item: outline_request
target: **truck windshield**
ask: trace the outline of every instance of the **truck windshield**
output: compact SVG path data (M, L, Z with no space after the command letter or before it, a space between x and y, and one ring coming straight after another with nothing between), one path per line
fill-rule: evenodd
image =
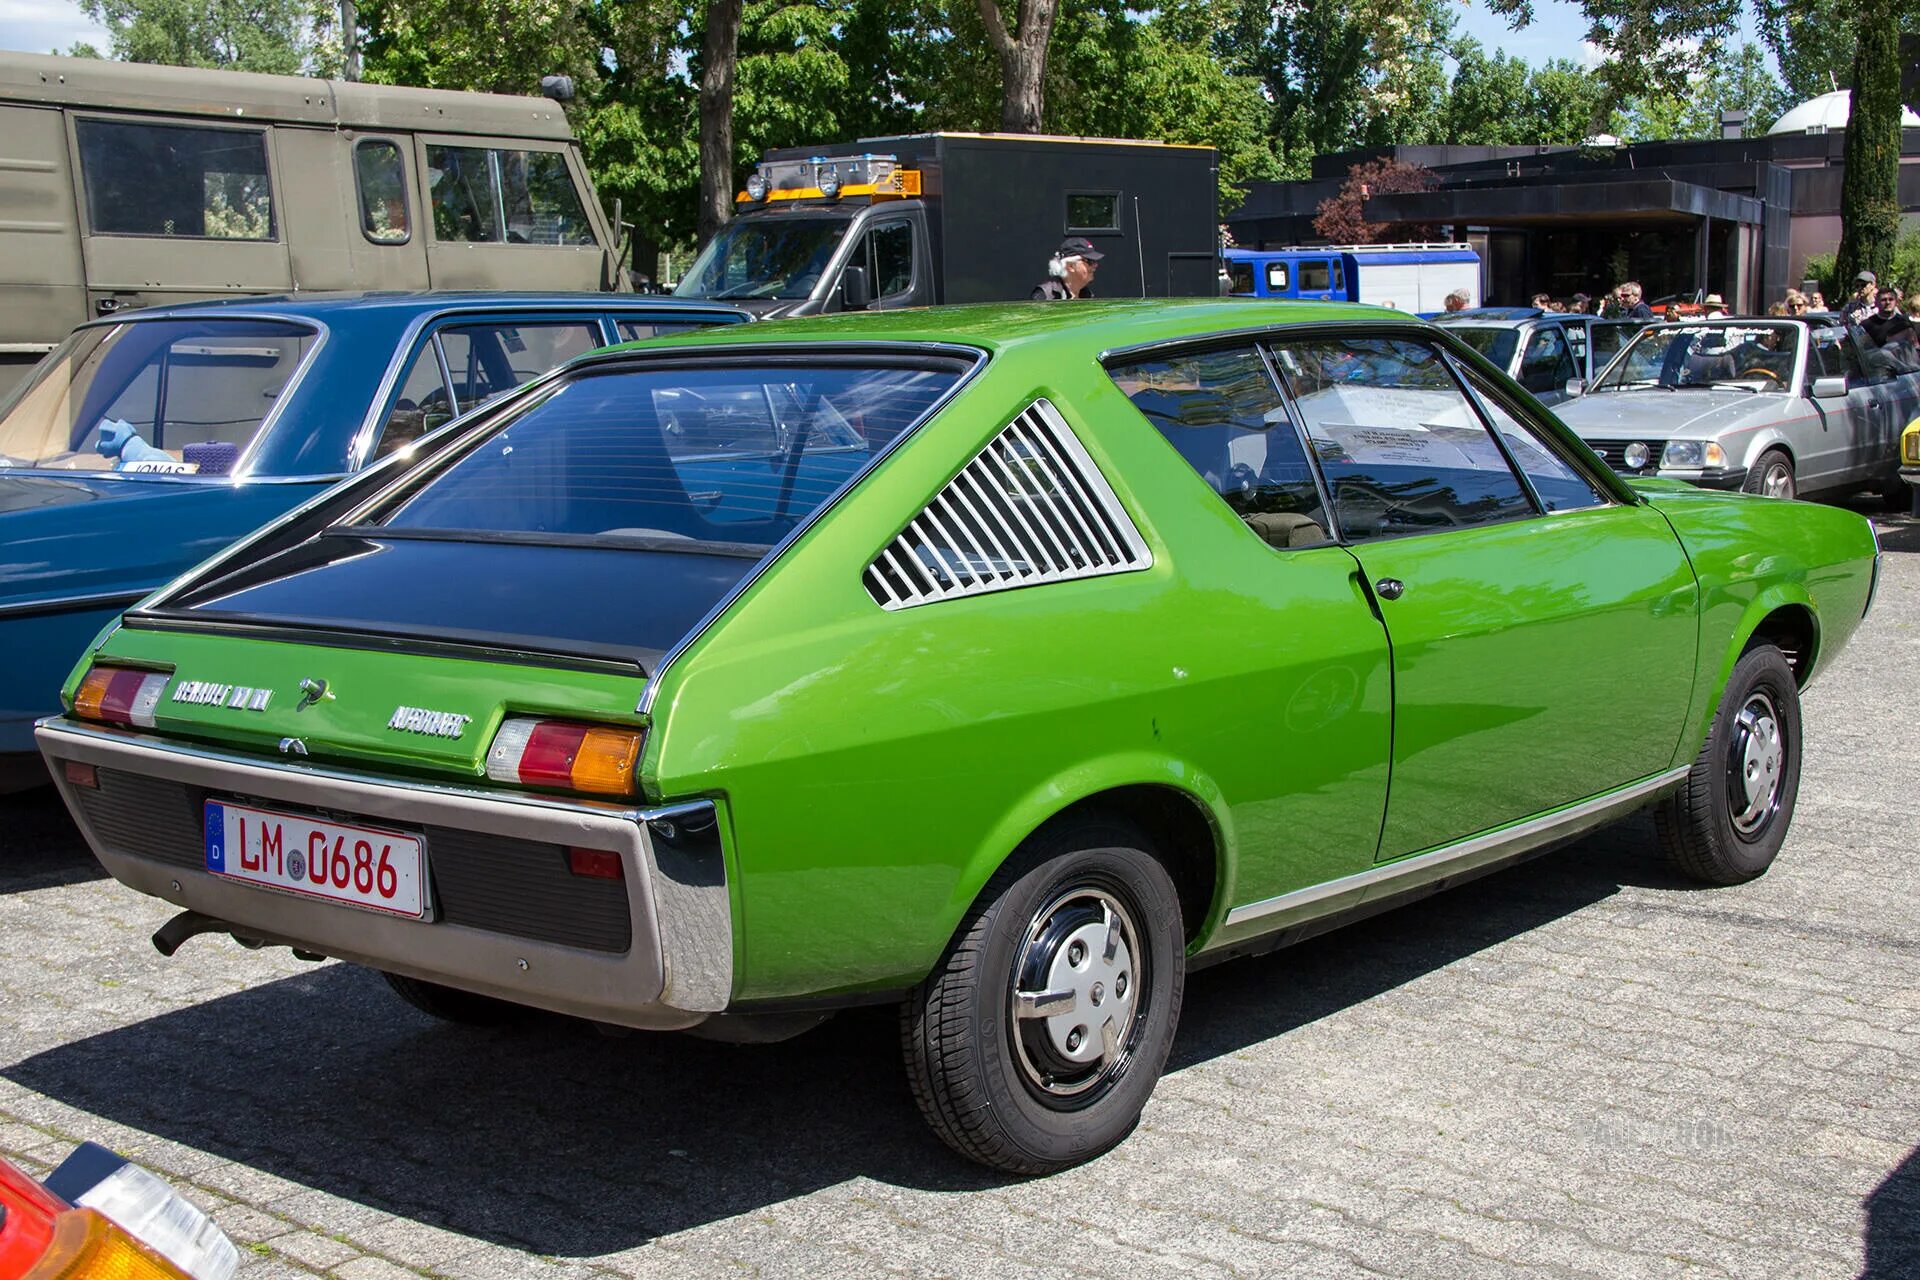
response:
M713 237L675 288L676 296L716 299L741 298L798 299L810 296L852 219L835 217L737 219Z
M111 473L124 476L228 476L274 406L286 395L319 335L308 327L278 320L195 319L146 321L83 327L41 362L28 383L0 409L0 468L36 468Z

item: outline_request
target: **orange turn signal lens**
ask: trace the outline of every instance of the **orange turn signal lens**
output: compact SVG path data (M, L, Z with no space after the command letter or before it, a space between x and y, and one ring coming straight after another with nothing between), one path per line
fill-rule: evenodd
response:
M91 1208L62 1213L55 1223L52 1240L40 1259L29 1268L22 1280L188 1280L186 1274L135 1241L115 1224Z
M572 784L577 790L605 794L630 794L634 785L634 771L640 754L641 734L635 730L595 727L588 730L574 759L572 770Z
M90 668L75 693L73 711L76 717L110 723L152 727L160 698L171 676L166 673L97 663Z

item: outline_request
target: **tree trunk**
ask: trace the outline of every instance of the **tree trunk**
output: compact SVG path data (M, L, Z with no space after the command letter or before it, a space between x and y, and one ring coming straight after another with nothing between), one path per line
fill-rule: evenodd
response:
M999 59L1003 76L1002 131L1020 133L1041 133L1043 126L1045 65L1051 33L1058 11L1058 0L1020 0L1017 35L1010 33L1000 12L998 0L976 0L990 43Z
M735 199L732 121L734 82L743 0L712 0L707 9L703 46L703 68L698 101L700 186L697 226L698 241L703 245L730 220Z
M1842 232L1835 265L1840 289L1849 291L1855 275L1864 269L1882 277L1888 272L1900 226L1898 179L1902 137L1897 22L1891 0L1862 0L1858 13L1857 45L1852 78L1852 104L1844 147L1845 168L1841 196Z

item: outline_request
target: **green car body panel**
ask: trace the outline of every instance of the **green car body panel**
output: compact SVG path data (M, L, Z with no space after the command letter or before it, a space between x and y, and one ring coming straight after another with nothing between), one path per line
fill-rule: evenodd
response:
M1876 549L1868 523L1850 512L1617 478L1594 466L1606 505L1483 526L1349 544L1277 549L1258 538L1127 400L1101 356L1226 333L1386 332L1437 344L1528 408L1529 422L1573 452L1583 446L1493 369L1431 328L1374 308L1336 305L1160 302L966 308L835 317L718 331L588 358L599 365L644 353L839 349L853 343L976 349L985 359L944 404L764 563L664 664L646 673L387 650L131 623L109 631L68 681L66 704L94 657L277 690L263 713L163 701L151 736L280 765L276 743L298 736L313 752L300 766L487 790L485 751L503 717L535 713L647 726L638 771L645 806L713 800L721 823L732 949L732 1006L898 993L925 978L997 868L1049 820L1090 802L1149 812L1187 839L1190 953L1232 951L1319 909L1228 919L1231 911L1370 873L1387 864L1673 773L1698 752L1733 664L1757 628L1810 627L1802 683L1837 653L1867 608ZM862 585L865 566L1013 417L1041 397L1058 408L1146 543L1147 564L1133 570L886 611ZM387 720L400 704L471 716L473 731L455 740L392 733ZM288 682L323 666L339 695L302 705ZM1388 577L1410 585L1383 617L1371 584Z

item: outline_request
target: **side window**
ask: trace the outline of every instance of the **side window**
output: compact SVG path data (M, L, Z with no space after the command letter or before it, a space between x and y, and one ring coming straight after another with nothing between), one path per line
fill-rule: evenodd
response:
M1492 387L1472 372L1467 371L1468 380L1519 468L1526 475L1542 505L1549 511L1564 511L1604 505L1606 499L1580 473L1506 406Z
M1252 295L1255 289L1254 274L1252 264L1244 261L1230 260L1225 263L1228 279L1228 290L1230 294L1243 296Z
M104 234L235 240L272 240L277 236L263 131L81 119L75 125L92 232Z
M1500 449L1431 347L1402 339L1354 338L1281 345L1275 349L1333 498L1342 535L1353 541L1474 526L1531 514L1534 507Z
M585 218L563 153L556 151L513 150L428 144L427 154L434 235L440 241L554 245L591 244L592 231Z
M1622 324L1603 323L1592 325L1590 330L1593 353L1591 366L1594 377L1598 377L1621 349L1636 330L1636 326Z
M1560 391L1567 380L1574 376L1572 360L1566 341L1558 327L1547 326L1536 330L1530 338L1523 355L1519 380L1527 390L1537 393L1548 393Z
M454 400L443 377L434 339L422 343L411 366L401 381L387 419L381 430L371 461L387 456L447 422L459 412L460 407Z
M1068 231L1118 231L1118 192L1069 192L1066 197L1066 225Z
M692 331L710 326L703 323L629 320L616 320L616 330L621 342L634 341Z
M1562 328L1576 367L1576 374L1584 370L1585 366L1588 338L1587 327L1584 322L1571 321L1564 324Z
M1303 292L1327 291L1330 287L1330 263L1325 260L1306 260L1298 264L1299 289Z
M369 241L378 244L403 244L410 239L410 224L402 156L399 146L390 139L364 139L355 143L353 155L356 180L360 199L363 233Z
M1288 264L1284 262L1273 262L1268 264L1266 269L1267 285L1270 292L1283 293L1289 289L1289 271Z
M1114 367L1110 375L1132 402L1202 478L1265 542L1281 548L1317 545L1328 541L1328 525L1320 496L1296 428L1260 355L1249 347Z
M1809 379L1816 377L1848 377L1858 380L1862 375L1849 338L1843 330L1826 329L1813 331L1815 360L1809 374Z
M1331 267L1332 288L1338 292L1344 292L1345 288L1344 279L1344 263L1337 259L1332 262Z
M459 412L466 412L495 395L502 394L575 356L600 346L603 341L596 323L496 323L465 325L444 329L439 338L451 375Z
M876 227L868 236L869 279L872 296L878 300L909 292L912 285L914 250L912 224L905 222L893 222Z

